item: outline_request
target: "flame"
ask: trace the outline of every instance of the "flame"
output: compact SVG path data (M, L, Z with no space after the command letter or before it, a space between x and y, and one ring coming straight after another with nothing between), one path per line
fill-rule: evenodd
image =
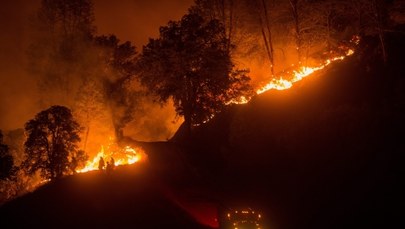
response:
M146 154L144 153L142 149L136 148L136 149L129 146L125 146L124 148L120 148L116 143L113 143L113 139L110 138L111 143L106 146L108 147L101 146L100 150L91 160L87 161L86 165L81 169L77 170L78 173L82 173L95 170L98 170L99 163L101 156L106 162L113 158L115 162L114 164L115 166L120 165L126 165L133 164L142 160L146 158Z
M281 90L285 90L291 88L295 82L299 81L308 76L319 70L323 69L330 64L336 61L342 60L346 57L354 54L354 49L347 49L344 55L339 56L330 58L326 60L318 66L311 67L307 66L300 67L298 70L294 70L291 72L283 72L290 77L285 76L281 76L272 78L266 85L256 90L256 94L261 94L267 91L272 89ZM240 98L229 101L226 105L233 104L245 104L250 101L245 97ZM356 37L356 40L352 41L356 44L358 44L358 37Z
M256 94L261 94L267 91L272 89L281 90L285 90L291 88L295 82L299 81L315 72L324 68L330 64L336 61L342 60L346 57L354 54L354 49L350 48L357 46L360 42L360 36L354 35L349 42L352 45L343 45L339 47L340 51L344 50L344 54L340 56L331 57L318 66L314 66L312 67L308 66L302 67L297 70L290 72L285 72L285 74L290 75L289 77L285 76L281 76L272 78L266 85L256 90ZM227 105L232 104L244 104L250 101L244 97L241 98L233 100L227 103Z
M285 90L291 88L295 82L299 81L317 71L323 69L330 64L336 61L342 60L346 57L354 54L354 49L350 48L350 46L343 45L339 47L339 51L344 51L344 54L340 56L337 56L326 59L323 63L318 66L310 67L309 66L301 67L297 70L284 72L285 74L290 75L289 81L286 76L280 76L277 78L273 78L264 86L256 90L256 94L261 94L267 91L272 89L281 90ZM243 96L236 99L233 99L226 103L226 105L235 104L246 104L251 100ZM353 47L357 46L360 42L360 36L354 35L350 41ZM210 121L210 120L216 116L213 114L207 119L201 123L206 123ZM202 124L196 124L193 126L199 126Z
M335 57L328 59L322 64L318 66L314 67L302 67L298 70L296 71L294 70L292 74L292 79L288 80L282 77L277 78L279 79L274 78L267 84L261 88L256 91L257 94L261 94L269 90L274 89L279 90L283 90L291 88L294 83L301 80L315 72L325 68L325 67L334 62L339 60L343 60L346 56L350 56L354 53L354 49L348 49L345 53L345 55Z
M84 168L77 170L78 173L88 172L89 171L98 170L99 161L101 157L106 161L112 158L115 160L115 165L120 165L131 164L135 163L139 161L145 156L144 152L140 149L135 149L128 146L123 148L119 148L116 144L113 138L110 137L110 141L111 143L107 145L106 149L102 144L100 151L90 160L86 164ZM269 83L262 87L257 90L255 94L261 94L267 91L272 89L281 90L285 90L291 88L295 82L299 81L315 72L324 68L335 61L342 60L347 56L353 55L354 51L353 49L347 49L344 55L335 57L328 59L322 64L318 66L312 67L302 67L297 70L290 72L284 72L293 76L288 80L286 76L281 76L277 78L272 78ZM226 105L233 104L245 104L249 102L249 99L243 96L239 98L229 101ZM206 123L210 120L216 115L212 114L208 119L202 123ZM354 43L358 44L359 37L355 38ZM199 126L198 124L195 126Z
M236 99L233 99L226 103L226 105L233 104L245 104L249 102L249 99L244 96L242 96Z

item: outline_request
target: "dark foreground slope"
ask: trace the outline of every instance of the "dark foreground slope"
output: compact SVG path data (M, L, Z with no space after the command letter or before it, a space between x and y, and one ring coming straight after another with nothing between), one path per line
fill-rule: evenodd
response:
M174 200L167 194L164 182L152 175L148 167L144 165L132 165L125 168L118 168L109 175L98 171L67 177L59 181L46 184L34 192L10 202L0 208L1 228L152 228L206 228L197 223L188 213L178 206Z
M274 228L397 228L404 225L401 207L403 200L402 178L403 156L405 149L405 79L403 62L404 48L404 35L390 33L387 37L389 56L389 63L383 64L379 55L378 39L371 37L365 37L354 55L341 62L332 65L320 73L315 74L294 85L291 89L283 91L270 91L258 96L246 105L234 106L217 116L209 123L195 130L191 153L207 180L211 181L227 202L247 202L265 209L267 217ZM180 132L171 141L183 142Z

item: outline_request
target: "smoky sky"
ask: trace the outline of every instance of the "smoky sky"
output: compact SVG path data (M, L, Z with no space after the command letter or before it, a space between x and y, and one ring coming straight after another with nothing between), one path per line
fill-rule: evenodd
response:
M106 34L113 33L119 37L121 41L131 41L137 46L138 50L141 50L141 46L147 43L149 37L154 37L158 36L159 27L167 24L168 20L179 20L186 13L188 8L192 5L193 0L122 0L118 1L108 0L95 0L95 15L98 34Z
M1 34L0 39L0 129L6 130L22 128L24 124L43 108L37 104L38 91L35 78L26 71L26 51L29 44L29 35L31 31L30 20L33 16L40 5L40 0L2 0L0 4L0 30ZM138 52L142 50L142 46L146 44L149 38L153 38L158 36L159 27L166 25L169 20L178 20L186 13L188 8L192 5L193 0L121 0L117 1L109 0L94 0L95 25L97 28L97 34L115 34L122 42L131 41L137 48Z

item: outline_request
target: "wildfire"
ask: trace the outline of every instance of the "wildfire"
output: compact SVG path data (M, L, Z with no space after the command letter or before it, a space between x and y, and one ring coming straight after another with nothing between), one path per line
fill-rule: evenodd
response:
M332 57L328 59L318 66L312 67L302 67L297 70L292 72L292 76L290 80L288 80L284 77L280 76L278 79L276 78L271 79L271 81L256 91L257 94L260 94L272 89L281 90L288 89L292 87L293 83L299 81L315 72L324 68L335 61L342 60L346 57L354 54L354 49L350 48L347 46L341 46L340 49L345 50L344 55ZM358 45L360 41L360 37L356 35L349 41L354 46ZM287 74L291 74L289 71Z
M233 104L245 104L249 102L249 99L244 96L242 96L237 99L233 99L226 103L226 105Z
M282 77L277 78L279 79L274 78L267 84L261 88L256 91L257 94L260 94L272 89L281 90L283 90L291 88L293 84L294 83L301 80L306 77L319 70L323 69L330 64L334 62L339 60L343 60L346 56L350 56L355 52L351 49L348 49L344 55L328 59L322 64L318 66L314 67L302 67L298 70L292 72L292 79L288 80Z
M135 149L128 146L122 148L118 147L116 143L110 143L106 147L102 146L99 152L90 160L86 164L84 168L77 170L78 173L89 172L87 171L98 170L100 158L103 158L103 160L109 160L113 158L115 162L115 165L119 165L132 164L137 162L146 156L141 149ZM256 91L257 94L261 94L269 90L274 89L279 90L283 90L291 88L295 82L299 81L317 71L323 69L330 64L334 62L339 60L343 60L346 56L350 56L354 53L353 49L347 49L344 55L339 56L328 59L322 64L318 66L312 67L302 67L297 70L290 72L285 72L286 76L280 76L280 77L271 79L270 82ZM227 103L227 105L232 104L245 104L250 101L245 97L241 97ZM214 113L212 116L202 123L206 123L214 117ZM110 142L114 142L112 138L110 138ZM356 39L355 43L358 43Z
M100 150L91 160L87 161L85 167L77 171L78 173L82 173L95 170L99 170L98 169L100 158L104 158L102 159L108 161L113 158L115 162L114 165L124 165L133 164L140 161L146 157L145 153L139 148L135 149L129 146L126 146L123 148L118 147L116 143L112 143L106 146L108 147L101 146Z
M330 64L336 61L342 60L346 57L354 54L354 47L360 43L360 36L356 35L348 42L351 44L347 45L342 44L338 49L343 54L339 56L335 56L325 60L322 64L312 67L307 66L301 67L297 70L293 70L292 72L284 72L285 76L280 76L277 78L273 78L264 86L256 90L256 94L261 94L267 91L272 89L281 90L285 90L291 88L295 82L299 81L317 71L323 69ZM225 105L236 104L244 104L249 103L250 99L243 96L242 97L228 101ZM212 119L216 115L212 114L208 119L202 123L206 123ZM194 126L198 126L201 124L197 124Z

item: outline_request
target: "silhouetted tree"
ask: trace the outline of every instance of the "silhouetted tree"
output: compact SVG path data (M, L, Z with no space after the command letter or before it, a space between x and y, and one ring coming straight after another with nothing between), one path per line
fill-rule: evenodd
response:
M13 172L13 159L12 155L9 154L9 148L7 145L3 144L3 135L1 129L0 131L0 179L5 179L11 177L11 176Z
M191 12L198 14L205 18L205 20L215 20L213 19L219 20L224 28L223 33L224 38L226 38L228 42L228 49L231 49L233 42L234 31L235 19L234 14L235 6L235 2L239 2L236 0L195 0L195 5L191 7Z
M228 101L243 95L250 95L249 77L246 75L246 71L238 71L233 69L233 64L230 57L228 46L228 41L224 36L223 27L218 20L205 21L201 16L195 13L189 13L177 22L172 21L166 26L160 28L160 37L156 39L150 39L149 43L144 47L139 62L139 79L153 93L159 96L160 102L166 102L169 98L173 99L177 114L184 116L186 129L189 134L191 133L191 125L201 124L223 108Z
M102 52L101 57L109 73L108 76L104 82L104 87L105 93L112 115L113 122L116 133L116 137L118 138L122 137L122 129L128 122L132 121L134 112L138 103L139 91L135 90L131 86L132 81L135 71L137 56L136 48L129 41L122 43L115 35L106 36L98 36L94 38L94 42L97 47L101 48Z
M388 28L389 14L389 6L394 1L376 0L352 0L348 2L350 2L352 6L352 9L356 16L355 21L358 26L358 30L359 34L364 35L377 35L379 39L380 44L381 56L384 62L387 62L388 55L386 49L385 34Z
M269 21L269 12L268 7L265 0L256 0L255 3L260 24L261 30L262 35L266 50L267 55L270 62L270 66L271 74L274 75L274 51L272 39L271 25Z
M27 137L25 144L25 150L26 158L22 165L24 170L29 174L32 174L39 170L40 170L42 177L46 179L57 179L70 172L72 159L78 151L78 144L80 140L79 133L81 129L80 125L75 121L69 109L63 106L59 106L55 105L37 114L34 119L28 121L25 125L25 129ZM83 157L76 157L77 163L81 161Z
M316 38L317 37L326 43L326 47L329 52L336 49L336 47L340 41L344 37L336 35L345 29L346 25L344 25L350 21L347 16L349 7L347 3L343 1L335 0L330 0L326 1L321 1L314 3L313 7L314 11L312 18L314 26L313 32L317 34ZM341 39L337 39L338 36Z
M76 170L85 166L85 162L89 159L89 157L85 152L84 150L77 150L79 151L74 151L71 157L70 164L70 169L72 173L76 173Z
M303 46L302 36L301 15L302 15L300 6L302 1L300 0L289 0L291 8L291 13L294 23L294 33L296 44L297 53L298 57L298 62L301 63L302 55L302 44Z
M252 17L259 22L259 25L265 46L266 53L270 63L270 69L273 75L274 73L274 53L272 40L271 27L269 20L269 12L268 8L269 4L264 0L244 1L246 0L196 0L195 3L191 10L201 15L206 19L211 20L215 19L219 20L224 27L224 37L229 41L228 47L230 52L233 45L237 45L243 40L242 35L246 37L246 29L242 29L241 17L245 23L247 20L247 16ZM245 30L242 33L241 30Z

